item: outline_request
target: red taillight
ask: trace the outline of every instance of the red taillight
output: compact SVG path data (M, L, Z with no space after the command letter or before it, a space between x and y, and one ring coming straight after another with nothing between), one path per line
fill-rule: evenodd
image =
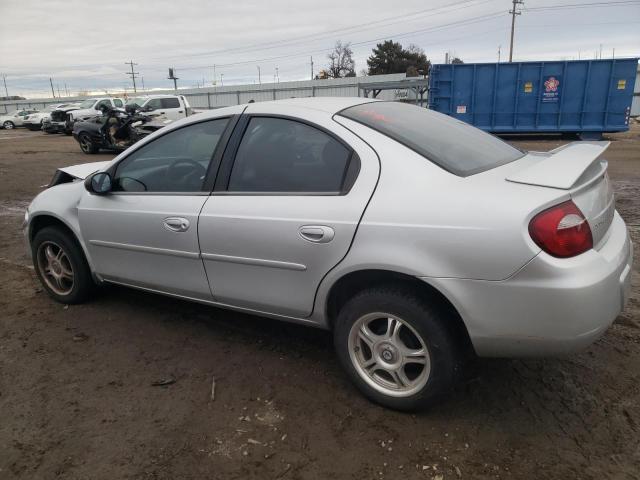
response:
M588 223L581 211L572 201L568 201L538 213L529 223L529 232L534 242L546 252L556 257L565 258L575 256L593 248L592 234Z

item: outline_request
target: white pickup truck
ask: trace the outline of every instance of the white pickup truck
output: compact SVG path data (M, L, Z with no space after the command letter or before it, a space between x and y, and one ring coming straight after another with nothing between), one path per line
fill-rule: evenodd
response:
M102 115L101 106L106 105L115 108L122 108L124 104L123 100L119 98L103 97L105 98L93 98L82 101L78 106L78 109L69 113L70 117L68 120L71 124L76 121L81 121L90 119Z
M193 112L186 98L182 95L150 95L146 96L134 97L127 100L127 105L137 105L141 111L150 116L155 116L162 120L167 120L174 121L190 115L196 112Z

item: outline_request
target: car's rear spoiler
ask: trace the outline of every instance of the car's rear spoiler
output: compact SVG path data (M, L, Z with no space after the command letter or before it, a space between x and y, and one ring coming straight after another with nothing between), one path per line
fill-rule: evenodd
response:
M550 151L548 156L535 164L513 174L505 179L512 182L569 190L573 187L587 169L599 160L611 143L607 141L593 142L582 142L571 143Z

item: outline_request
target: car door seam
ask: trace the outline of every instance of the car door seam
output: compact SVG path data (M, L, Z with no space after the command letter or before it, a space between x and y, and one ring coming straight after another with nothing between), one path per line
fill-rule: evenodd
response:
M328 275L338 267L344 260L350 252L358 232L361 223L365 213L377 189L381 177L382 165L379 155L375 148L363 138L348 127L335 120L335 113L331 118L337 124L341 126L358 138L373 151L378 161L379 169L375 184L368 200L363 209L357 224L350 243L343 257L331 268L324 274L318 283L314 296L312 309L310 314L306 318L311 317L316 311L317 296L321 286Z

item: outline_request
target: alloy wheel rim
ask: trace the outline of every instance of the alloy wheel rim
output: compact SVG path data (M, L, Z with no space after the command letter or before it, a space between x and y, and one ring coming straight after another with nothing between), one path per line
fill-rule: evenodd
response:
M4 128L10 130L8 129L13 129L13 124L11 122L7 122L4 124Z
M83 135L80 140L80 144L83 151L88 151L90 147L88 138L87 137Z
M406 397L414 394L422 389L430 377L431 367L430 354L425 342L415 329L398 316L380 312L373 312L360 317L352 326L348 340L349 355L353 365L361 378L377 391L386 395L397 397Z
M37 254L37 261L39 270L47 286L54 292L59 295L68 295L73 290L74 282L74 274L72 265L68 256L61 246L54 242L50 241L45 241L39 246Z

